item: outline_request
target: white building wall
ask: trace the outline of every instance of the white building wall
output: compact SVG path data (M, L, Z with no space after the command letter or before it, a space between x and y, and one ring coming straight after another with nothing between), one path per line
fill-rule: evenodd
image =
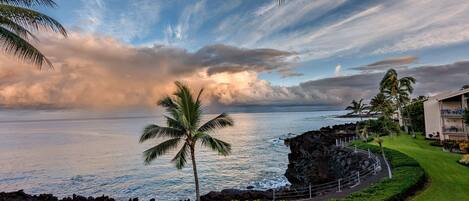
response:
M441 118L440 106L438 101L434 99L431 99L424 102L424 106L425 126L425 131L426 138L430 138L429 134L432 134L433 138L438 132L439 134L441 139L443 137L442 133Z

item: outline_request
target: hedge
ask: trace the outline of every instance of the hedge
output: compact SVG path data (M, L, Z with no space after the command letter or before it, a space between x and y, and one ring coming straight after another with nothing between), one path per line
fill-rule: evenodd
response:
M392 167L393 175L393 179L386 179L374 184L369 187L357 192L355 192L344 198L338 200L343 201L361 201L365 200L376 201L391 201L404 200L411 195L417 190L423 187L426 180L425 172L416 160L398 151L386 148L384 149L385 154ZM354 145L361 149L370 149L373 153L378 154L381 152L379 147L361 142L355 142ZM386 172L386 169L382 170Z

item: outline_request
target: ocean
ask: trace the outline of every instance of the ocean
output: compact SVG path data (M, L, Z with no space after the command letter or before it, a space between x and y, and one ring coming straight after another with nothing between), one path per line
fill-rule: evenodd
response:
M139 145L138 140L144 126L150 123L165 125L160 113L104 113L69 110L9 110L0 112L0 191L14 191L22 189L29 194L51 193L59 197L75 195L94 196L107 195L124 201L136 196L145 201L153 197L159 200L180 200L195 197L193 175L190 163L180 171L170 161L176 151L171 152L148 165L144 165L142 154L144 150L159 142L159 140L153 140ZM231 114L236 126L219 130L213 135L232 144L232 154L226 157L220 156L206 148L199 147L196 155L202 194L227 188L237 188L244 189L248 186L253 186L257 189L267 189L287 185L288 181L283 175L287 167L289 149L284 144L282 139L325 126L356 121L357 119L334 118L338 116L346 111L314 111L310 112L289 112L235 113ZM213 118L216 114L206 114L203 119Z

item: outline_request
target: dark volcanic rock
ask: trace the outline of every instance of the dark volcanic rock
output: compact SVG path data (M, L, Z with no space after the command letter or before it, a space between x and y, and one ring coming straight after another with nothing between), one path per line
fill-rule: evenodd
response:
M309 186L310 182L313 185L331 181L348 176L351 173L367 168L371 163L366 155L353 153L353 150L335 146L336 139L351 139L355 134L355 124L345 124L343 125L337 125L330 127L324 127L317 131L310 131L289 139L285 139L285 143L290 147L289 162L285 175L292 185L290 189L277 189L275 193L285 193L294 194L296 188ZM220 201L243 200L272 200L272 190L265 191L247 190L227 189L220 192L211 192L201 197L201 201ZM326 192L318 192L320 194Z
M272 190L268 191L248 190L229 189L225 189L220 192L215 192L213 191L205 195L201 196L201 201L223 201L242 200L260 200L258 201L272 200Z
M5 193L7 192L0 192L0 201L115 201L114 199L103 195L104 196L94 198L92 197L88 197L88 198L81 196L75 195L75 193L72 197L68 197L61 199L59 199L51 194L31 195L24 193L22 189L18 191Z
M317 131L310 131L284 141L290 147L289 162L288 168L285 175L293 187L304 187L313 184L313 185L327 182L346 177L347 175L366 168L371 164L366 156L362 154L355 154L352 150L335 146L336 139L348 137L350 138L355 135L355 124L344 124L331 127L324 127Z

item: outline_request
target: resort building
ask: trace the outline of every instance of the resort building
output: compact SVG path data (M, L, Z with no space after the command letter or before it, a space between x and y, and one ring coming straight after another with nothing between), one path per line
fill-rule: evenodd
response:
M445 140L445 139L456 140L467 140L469 137L469 128L465 125L463 116L465 107L466 109L469 104L469 88L448 92L431 97L426 101L424 103L425 126L426 138Z

